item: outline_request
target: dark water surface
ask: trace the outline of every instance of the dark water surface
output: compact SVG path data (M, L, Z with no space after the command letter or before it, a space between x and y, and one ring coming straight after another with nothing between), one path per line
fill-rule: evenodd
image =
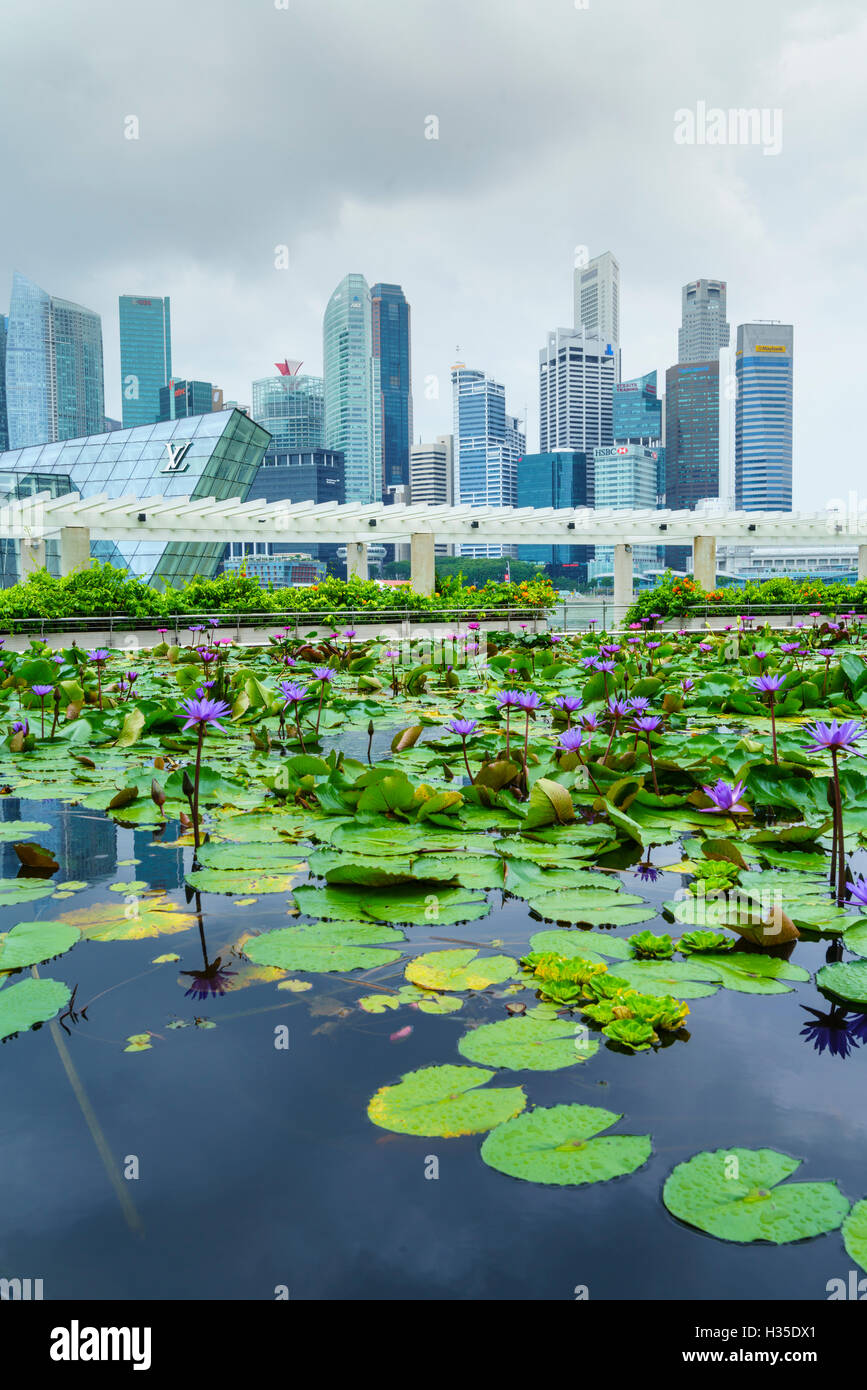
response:
M79 1006L106 990L67 1036L55 1022L0 1047L0 1277L43 1278L45 1298L273 1299L280 1285L295 1299L573 1299L576 1286L587 1285L591 1299L825 1299L828 1279L846 1277L851 1265L838 1232L797 1245L738 1247L681 1226L662 1206L661 1187L672 1166L702 1149L769 1146L805 1159L795 1179L836 1179L852 1201L867 1194L867 1043L844 1058L820 1051L800 1032L809 1017L800 1006L829 1007L812 983L769 998L731 993L690 1001L689 1041L630 1056L603 1046L589 1062L554 1072L502 1072L494 1084L521 1084L536 1105L582 1102L624 1113L616 1133L651 1133L653 1157L638 1173L608 1183L568 1190L521 1182L486 1168L478 1154L483 1136L432 1140L392 1134L369 1123L365 1105L379 1087L420 1066L461 1061L456 1042L470 1023L507 1017L498 986L452 1015L429 1016L405 1007L374 1017L354 1006L372 982L400 985L405 961L354 976L302 975L314 987L296 995L264 983L200 1002L185 996L177 971L202 966L199 932L107 943L84 941L39 972L76 987ZM0 910L0 929L114 897L106 888L124 877L164 886L184 908L182 851L153 845L151 831L119 828L97 813L42 802L5 800L0 816L51 821L52 831L38 837L60 860L58 879L85 878L91 887L69 899ZM479 923L406 928L409 953L460 942L488 943L518 957L541 923L511 898ZM287 926L285 894L239 909L229 897L201 895L210 956L246 930ZM670 872L652 886L623 875L627 887L661 903L680 883ZM798 943L793 959L813 972L824 962L828 943ZM124 1053L126 1037L148 1030L159 1035L148 1052ZM275 1027L290 1028L290 1049L275 1048ZM18 869L10 846L1 846L5 876ZM153 966L155 955L178 952L180 963ZM439 1159L439 1179L425 1178L431 1155ZM123 1178L131 1157L138 1160L138 1179ZM409 1023L414 1031L403 1041L388 1038ZM659 864L680 858L670 848L656 855Z

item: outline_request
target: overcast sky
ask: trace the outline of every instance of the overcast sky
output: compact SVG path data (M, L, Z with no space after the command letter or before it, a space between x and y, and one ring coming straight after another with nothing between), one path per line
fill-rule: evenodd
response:
M538 448L538 353L548 329L571 324L574 247L613 251L621 263L623 375L663 369L675 360L682 283L701 276L727 280L730 322L775 318L795 325L795 506L819 507L863 483L864 368L867 9L863 0L727 0L588 0L441 0L67 0L47 8L27 0L4 0L0 12L2 171L0 233L0 309L6 309L12 270L103 314L107 413L121 416L116 297L123 293L171 296L174 374L211 380L230 398L250 402L250 382L287 356L322 371L322 314L331 291L347 271L403 285L412 307L415 434L426 439L451 428L450 367L457 357L505 382L508 410L528 418L528 448ZM782 110L782 152L764 156L761 145L676 144L675 111L699 104ZM288 246L289 269L275 269L275 247ZM425 138L432 115L439 121L439 139Z

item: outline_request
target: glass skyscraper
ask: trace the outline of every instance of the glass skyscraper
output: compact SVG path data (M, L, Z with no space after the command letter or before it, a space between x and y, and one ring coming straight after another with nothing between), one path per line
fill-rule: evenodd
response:
M62 476L64 492L70 487L84 497L105 493L110 499L125 496L181 498L246 499L270 439L268 433L239 410L230 410L9 451L0 455L0 479L7 478L8 491L20 475ZM146 539L135 541L92 540L91 555L128 569L133 574L164 585L177 584L196 576L213 577L224 552L223 542L168 542Z
M160 422L194 416L209 412L214 408L215 391L212 383L200 381L170 380L167 385L159 389L159 406L158 417Z
M719 496L719 360L671 366L666 373L666 506L670 509L693 509L700 500Z
M379 366L382 474L382 499L387 502L394 500L393 487L407 488L410 481L410 448L412 440L411 327L410 307L400 285L377 283L371 290L372 328L372 353Z
M738 510L792 510L793 356L793 326L774 323L750 323L738 326L735 370L737 382L735 437L735 505Z
M573 448L590 454L596 446L612 444L613 439L613 392L616 376L614 346L607 340L586 329L574 330L559 328L548 335L546 345L539 353L540 381L540 452Z
M639 443L620 443L594 450L594 490L595 506L600 509L655 509L657 505L658 477L658 449ZM655 569L659 563L659 552L656 546L633 545L633 562L639 572ZM613 570L614 551L612 546L596 546L593 575L610 574Z
M271 451L314 450L324 447L325 422L324 380L320 377L287 373L256 380L252 383L252 417L272 435Z
M517 461L516 503L517 507L554 508L593 507L593 475L592 462L584 451L562 451L534 454L526 454ZM518 547L519 559L547 563L585 565L594 552L591 546L529 545Z
M73 303L52 297L17 271L13 277L6 348L6 404L9 448L15 449L102 432L105 421L101 316Z
M122 422L124 429L155 422L159 419L159 389L166 386L172 376L170 309L170 297L151 297L119 296L120 351L122 390Z
M515 506L518 459L524 455L526 439L519 420L505 412L505 386L487 377L484 372L458 364L452 368L454 427L455 496L459 503L472 506ZM498 556L503 553L503 546L464 546L460 548L463 554Z
M657 391L657 374L655 370L640 377L615 384L613 399L613 435L615 443L658 441L662 439L662 406Z
M364 275L348 274L340 283L330 297L325 313L323 326L325 422L325 443L327 448L341 451L345 459L346 502L369 503L380 499L382 478L380 363L372 354L371 295Z

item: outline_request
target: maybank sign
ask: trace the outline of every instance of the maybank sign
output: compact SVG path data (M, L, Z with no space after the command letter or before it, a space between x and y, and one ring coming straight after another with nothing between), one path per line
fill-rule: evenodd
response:
M771 353L786 353L788 348L784 345L765 345L757 344L754 348L754 352Z

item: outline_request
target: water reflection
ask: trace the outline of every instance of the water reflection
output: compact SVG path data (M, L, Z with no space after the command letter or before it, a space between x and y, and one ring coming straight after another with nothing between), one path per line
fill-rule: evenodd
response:
M222 965L222 957L218 956L213 961L209 961L204 926L200 892L187 890L188 902L195 901L195 911L198 927L203 960L202 968L193 970L181 970L179 974L191 977L191 987L185 992L185 996L201 1001L227 993L237 972Z
M846 1058L863 1043L867 1042L867 1014L849 1014L847 1006L838 1005L825 1012L802 1005L799 1007L813 1017L801 1030L801 1035L809 1039L820 1054L826 1051L835 1056Z

